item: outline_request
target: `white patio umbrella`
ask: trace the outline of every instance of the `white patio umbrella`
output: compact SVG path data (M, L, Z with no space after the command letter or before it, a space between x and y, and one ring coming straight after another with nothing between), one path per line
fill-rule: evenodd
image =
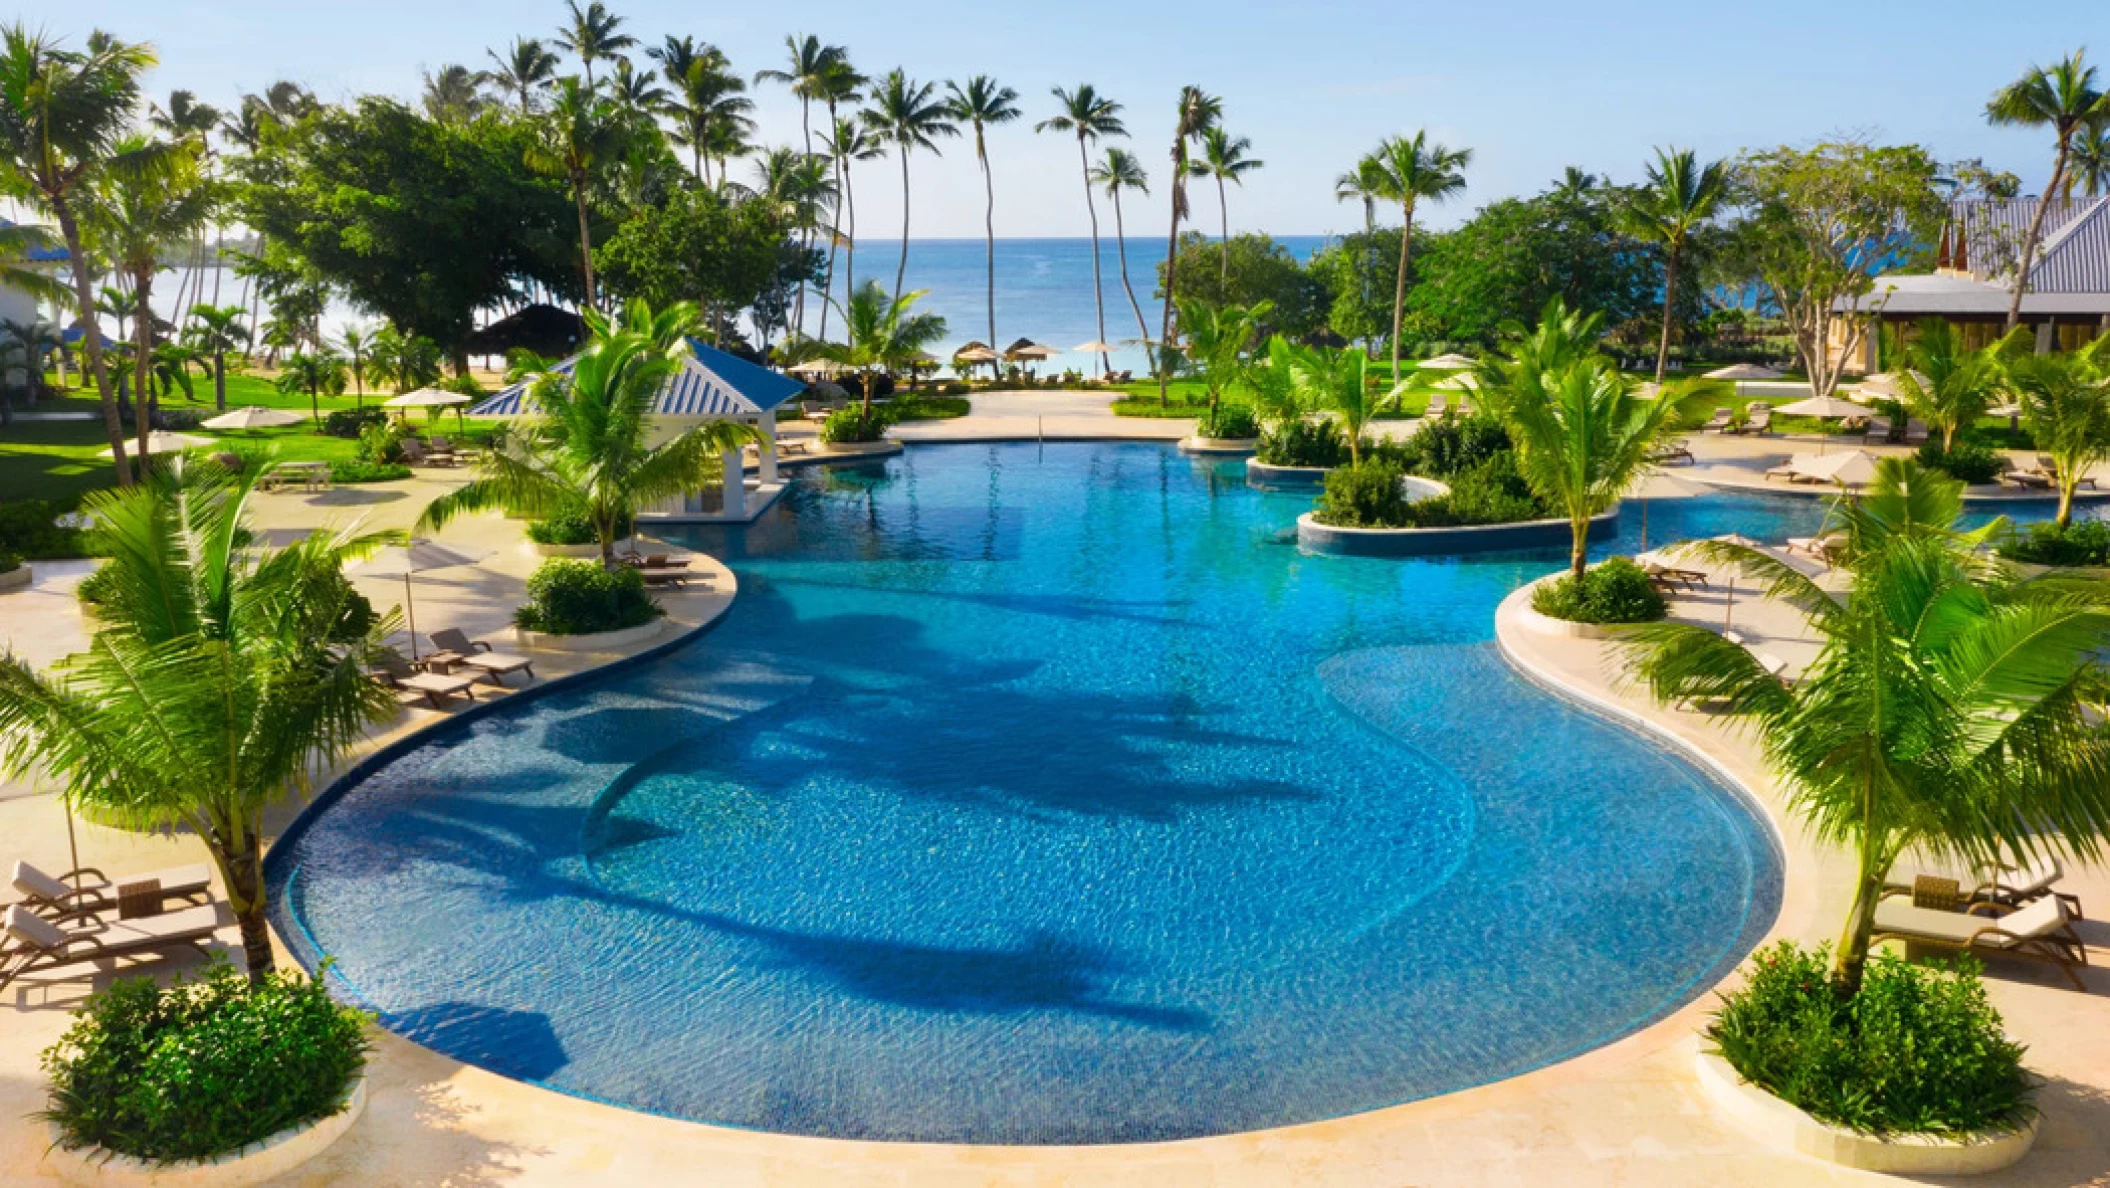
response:
M786 369L790 374L807 377L829 378L850 370L848 366L832 359L818 358L796 364Z
M146 451L150 455L180 453L188 450L205 448L216 444L214 439L160 430L150 431ZM137 439L128 439L127 444L128 453L137 453ZM102 451L98 456L104 458L114 458L114 448Z
M1457 353L1447 353L1415 363L1415 367L1422 370L1465 370L1478 366L1478 361Z
M985 346L973 346L962 349L954 353L953 358L956 362L983 363L999 361L1000 357L997 352Z
M1718 380L1737 381L1767 381L1782 379L1785 373L1760 365L1744 363L1726 366L1704 373L1703 378Z
M1479 376L1469 373L1462 373L1449 376L1432 386L1440 389L1462 391L1476 391L1480 386Z
M1092 340L1078 345L1072 348L1073 352L1088 353L1099 353L1110 352L1116 348L1111 344L1098 340Z
M462 393L427 387L394 397L382 403L382 407L401 409L420 407L449 407L471 403L475 398Z
M1898 384L1899 375L1885 372L1869 374L1858 386L1858 394L1885 399L1901 399L1904 393ZM1929 377L1916 371L1906 373L1918 384L1923 387L1931 383Z
M462 553L428 539L416 538L403 545L387 546L349 568L349 572L375 577L399 577L404 581L406 594L405 609L413 662L418 656L411 575L421 572L476 564L482 557Z
M1031 342L1005 352L1005 358L1010 360L1045 361L1058 357L1062 352L1054 348Z
M1799 459L1795 464L1798 472L1809 477L1830 481L1848 486L1860 486L1873 479L1878 461L1864 450L1852 449L1841 454Z
M1780 415L1805 417L1816 419L1846 419L1871 416L1874 410L1864 405L1835 396L1812 397L1774 408L1775 414Z
M300 423L306 419L289 412L251 405L223 414L202 422L202 427L217 430L251 430L286 426Z

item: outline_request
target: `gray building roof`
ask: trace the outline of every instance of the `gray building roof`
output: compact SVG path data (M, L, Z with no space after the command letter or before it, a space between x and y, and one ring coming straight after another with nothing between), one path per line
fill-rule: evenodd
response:
M2051 200L2045 214L2036 263L2031 267L2031 290L2044 293L2110 293L2110 198L2083 198L2071 200ZM2030 226L2042 199L1960 201L1953 205L1939 253L1941 266L1996 283L2013 276Z
M1873 292L1852 303L1841 301L1834 308L1865 313L1880 312L1886 319L1930 316L1971 317L2004 317L2011 301L2011 289L2003 285L1956 275L1886 275L1877 278ZM2084 292L2042 292L2033 285L2022 301L2023 316L2099 316L2110 312L2110 291Z

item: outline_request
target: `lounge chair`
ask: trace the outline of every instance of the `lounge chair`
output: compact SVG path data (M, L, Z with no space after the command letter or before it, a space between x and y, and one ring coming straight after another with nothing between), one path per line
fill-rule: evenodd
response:
M1448 396L1443 393L1436 393L1431 395L1424 411L1424 417L1433 417L1445 415L1448 407Z
M2030 470L2013 469L2003 472L1998 477L2001 483L2034 490L2050 490L2053 485L2053 480L2042 473Z
M1893 424L1887 417L1871 416L1868 420L1863 436L1863 445L1887 444L1891 442L1893 433Z
M494 651L489 643L470 639L458 629L448 628L432 632L430 638L446 659L443 664L468 666L490 677L494 683L503 685L502 676L515 672L524 672L528 679L533 679L531 658Z
M1799 469L1797 457L1767 469L1764 473L1764 477L1769 481L1777 477L1785 478L1791 481L1801 481L1804 477Z
M2048 963L2059 967L2078 990L2086 990L2078 970L2088 964L2085 946L2072 927L2072 918L2060 897L2047 896L2017 908L1990 902L1974 904L1966 911L1947 911L1914 905L1909 899L1891 891L1877 904L1872 941L1900 940L1953 952L1966 952L1976 956L2006 956Z
M1834 532L1814 537L1789 537L1784 551L1791 553L1799 552L1822 561L1829 565L1844 553L1849 539L1845 533Z
M12 885L25 908L51 919L60 919L118 907L118 890L121 885L132 885L151 880L158 884L160 898L202 903L209 899L211 872L207 864L194 864L113 880L98 869L86 868L55 877L19 859L13 867Z
M1956 887L1956 898L1961 906L1983 902L2018 907L2048 896L2060 898L2073 919L2085 919L2079 897L2057 889L2064 876L2063 866L2056 858L2048 855L2041 859L2010 864L2005 862L1981 866L1960 877L1956 873L1919 870L1895 871L1886 880L1885 890L1889 893L1913 892L1927 879L1945 880Z
M1456 407L1456 415L1461 418L1472 416L1473 409L1468 397L1461 395Z
M434 709L443 708L445 698L459 696L473 702L475 698L473 678L415 670L399 656L391 652L384 654L379 666L368 673L398 691L400 704L410 705L422 702Z
M1644 570L1653 584L1665 592L1672 592L1678 589L1695 590L1707 586L1706 575L1701 571L1671 567L1654 562L1644 564Z
M2059 480L2058 468L2054 459L2047 455L2039 454L2037 458L2037 471L2051 483L2056 484ZM2077 481L2076 486L2084 485L2092 489L2098 488L2093 476L2083 475Z
M165 956L187 948L201 952L222 925L220 908L209 904L167 913L124 920L98 918L57 922L43 918L18 905L9 907L4 918L5 941L0 943L0 989L27 973L95 961L112 960L122 957Z
M1772 406L1765 404L1753 404L1748 407L1748 419L1743 427L1731 431L1742 434L1763 435L1769 433L1773 414Z
M688 580L701 576L684 567L660 566L645 565L637 570L639 574L648 586L663 585L685 586Z
M1726 407L1718 407L1708 421L1698 428L1702 432L1710 431L1723 432L1728 431L1734 414L1732 410Z
M1929 439L1931 431L1925 423L1917 419L1908 419L1903 440L1904 445L1915 448L1923 444Z
M803 440L778 440L777 445L777 451L780 456L787 456L805 455L810 453L809 443Z
M1697 464L1687 442L1681 440L1668 443L1658 448L1648 459L1654 464L1667 465L1681 459L1688 465Z
M415 438L405 437L400 444L408 464L413 466L436 467L454 467L457 461L451 453L442 453L431 451Z

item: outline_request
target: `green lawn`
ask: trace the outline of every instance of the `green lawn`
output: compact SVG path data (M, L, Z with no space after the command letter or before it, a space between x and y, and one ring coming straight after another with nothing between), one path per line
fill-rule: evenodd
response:
M300 413L310 413L312 404L304 393L280 393L271 379L230 371L227 381L227 404L230 409L251 405L283 409ZM162 400L163 409L194 411L208 417L217 414L211 377L193 375L193 395L187 399L180 391ZM73 387L62 398L41 400L35 411L97 411L100 405L91 385ZM317 402L323 412L365 404L374 404L391 397L394 392L368 392L323 397ZM72 374L71 378L78 385L81 377ZM47 381L55 383L55 375L47 375Z

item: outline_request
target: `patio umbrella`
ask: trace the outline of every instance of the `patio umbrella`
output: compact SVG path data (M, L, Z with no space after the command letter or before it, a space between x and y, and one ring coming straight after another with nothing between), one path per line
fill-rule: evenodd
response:
M1847 486L1860 486L1874 478L1877 460L1863 450L1853 449L1838 455L1823 456L1795 463L1798 472L1807 476L1827 480Z
M421 407L428 408L439 408L454 407L458 414L458 426L461 422L460 407L474 402L475 398L457 392L428 387L418 389L383 402L381 407L402 410Z
M1898 385L1899 376L1893 373L1875 373L1866 376L1858 387L1859 394L1886 399L1901 399L1904 393ZM1929 377L1915 370L1908 373L1917 384L1923 387L1931 383Z
M289 412L252 405L229 412L202 422L202 427L217 430L251 430L299 424L305 419Z
M149 435L146 453L152 455L176 453L208 447L215 444L213 439L155 429ZM114 448L102 451L98 456L104 458L114 458ZM128 450L136 452L136 441L127 441Z
M462 553L427 539L411 539L407 544L387 546L349 568L351 572L374 577L399 577L404 581L406 593L406 618L413 662L418 658L412 584L412 574L433 570L476 564L482 558Z
M814 377L829 378L849 370L848 366L831 359L819 358L796 364L786 369L788 373L804 377Z
M1472 391L1479 389L1480 383L1478 376L1470 373L1462 373L1450 376L1436 383L1434 387L1447 390Z
M1771 368L1759 365L1745 363L1727 366L1704 373L1703 378L1718 380L1739 381L1763 381L1783 379L1784 373Z
M1724 624L1725 630L1729 627L1733 610L1735 579L1743 574L1744 566L1740 561L1725 567L1725 613ZM1760 549L1764 547L1762 543L1737 533L1731 533L1712 538L1717 542L1732 544L1752 549Z
M1027 342L1023 345L1017 345L1005 352L1006 360L1027 361L1046 361L1057 357L1063 352L1037 343Z
M1414 365L1420 370L1465 370L1478 366L1478 361L1457 353L1447 353L1425 360L1420 361Z
M1087 353L1101 353L1110 352L1116 348L1110 344L1099 340L1093 340L1077 345L1071 349L1076 352Z
M1835 396L1813 397L1774 408L1774 412L1779 415L1806 417L1818 419L1846 419L1871 416L1874 410L1866 406Z

